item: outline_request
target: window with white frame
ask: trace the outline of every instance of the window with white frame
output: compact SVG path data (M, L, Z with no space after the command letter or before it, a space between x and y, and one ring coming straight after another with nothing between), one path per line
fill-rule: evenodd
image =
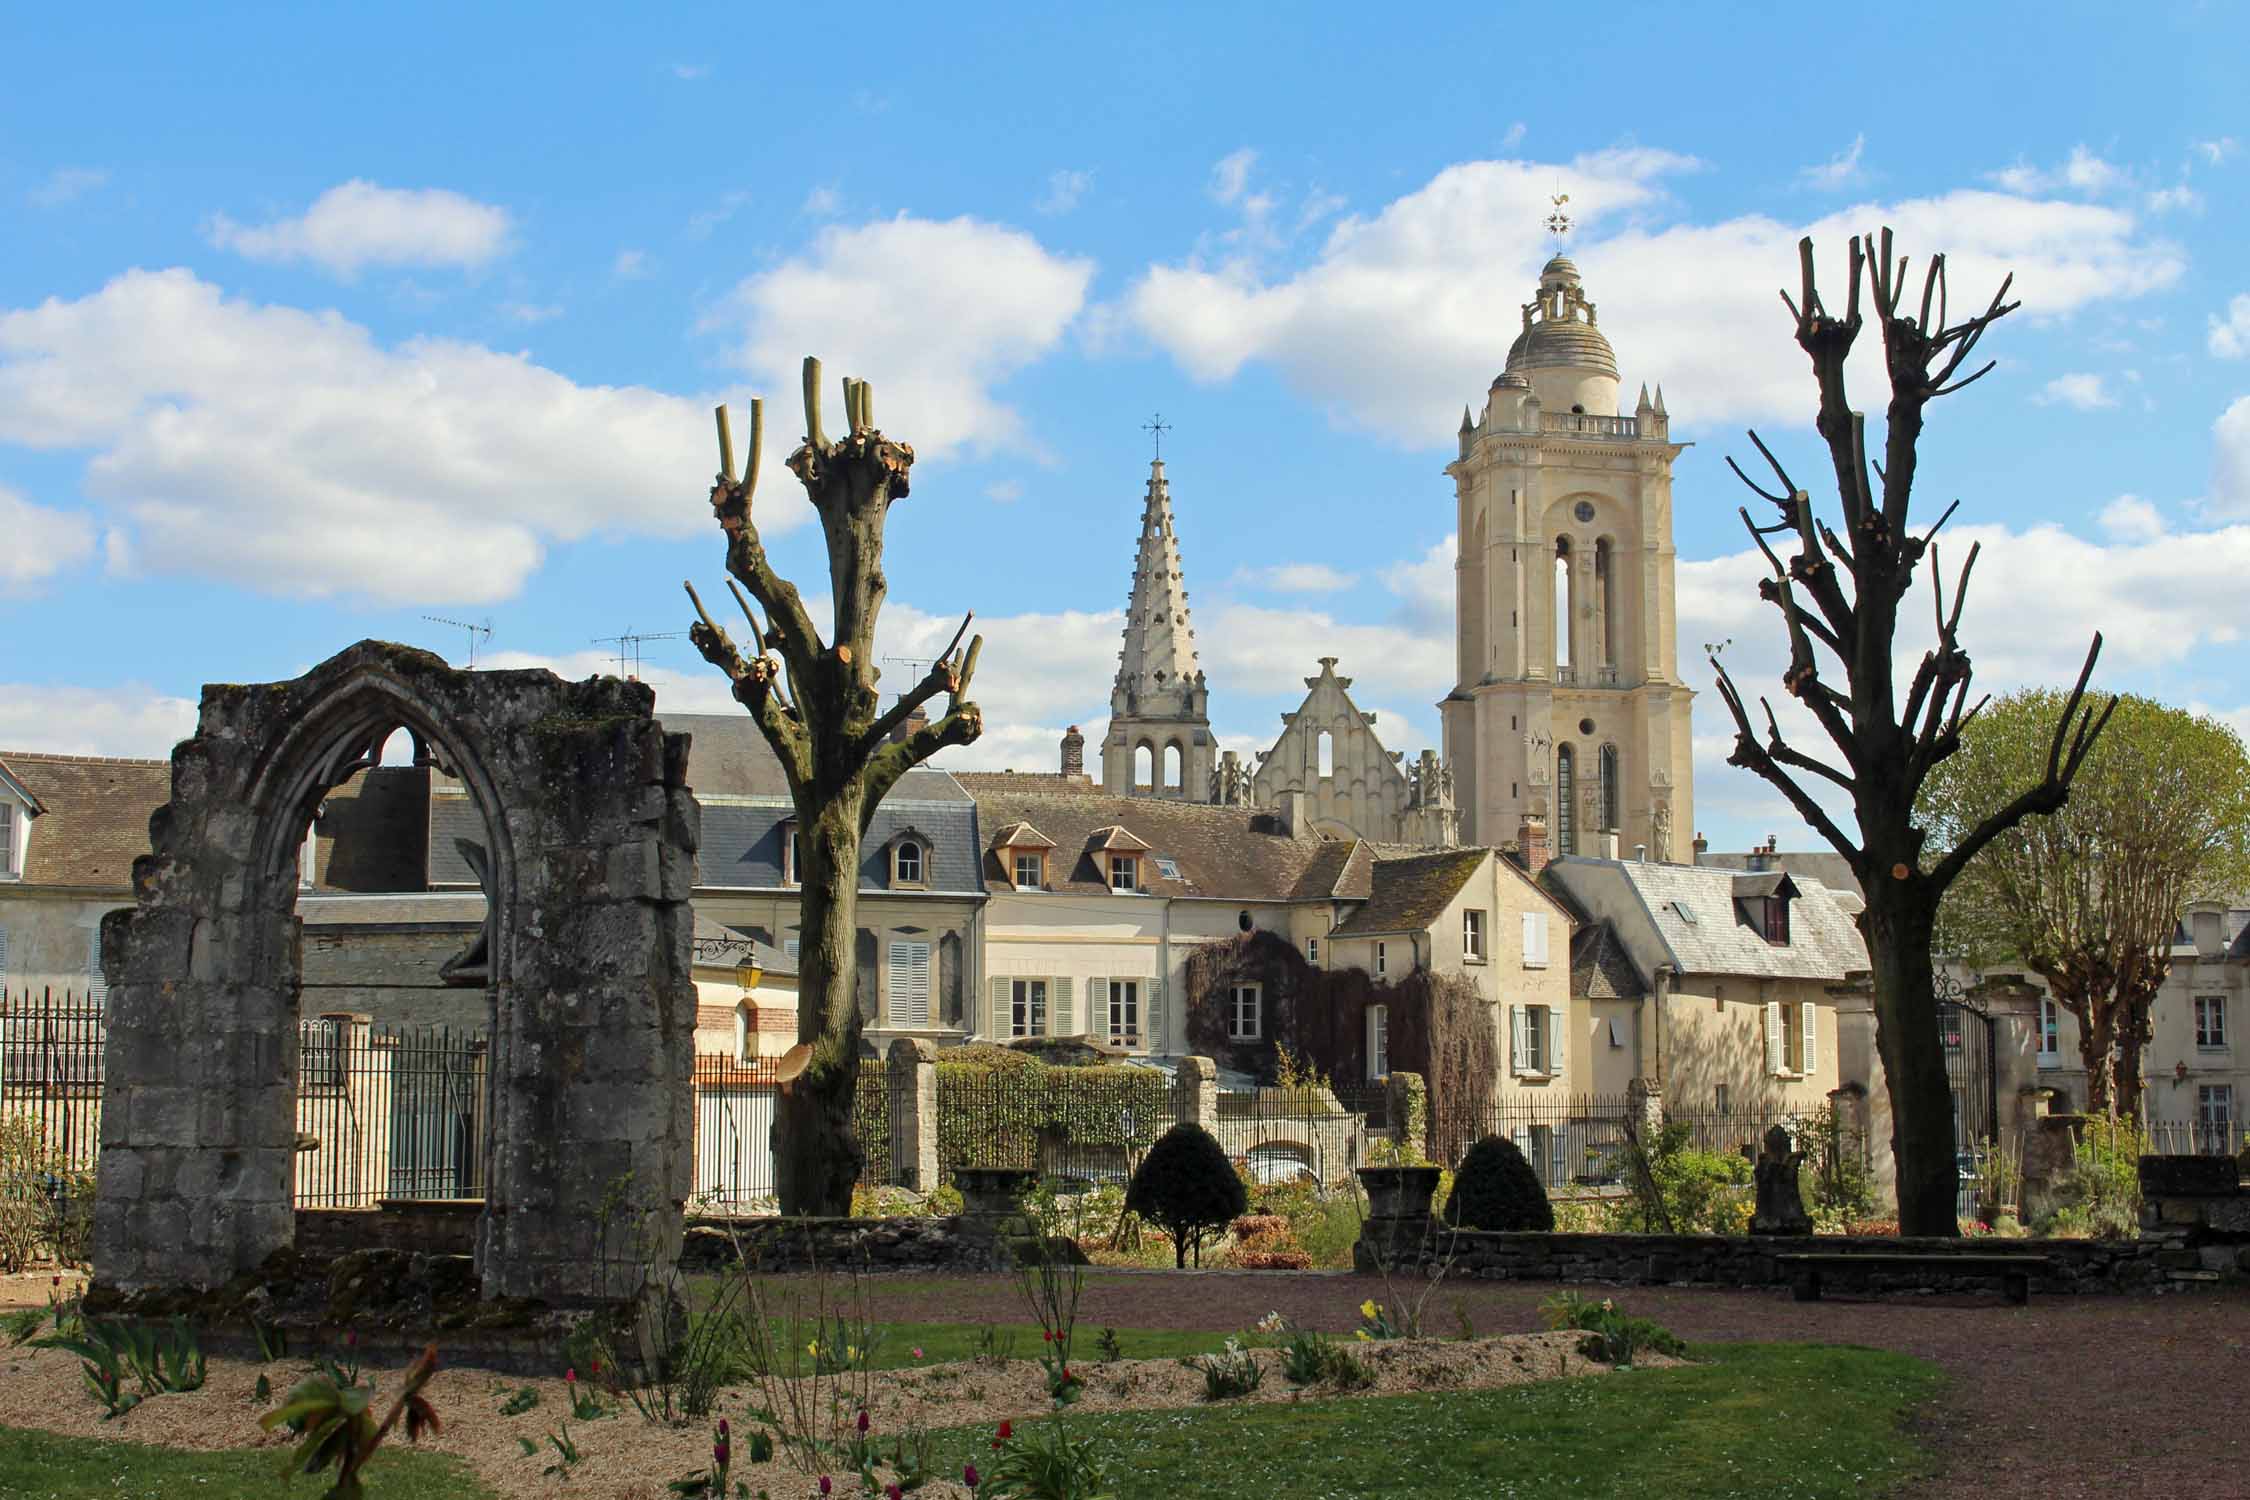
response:
M1019 851L1013 855L1013 884L1020 889L1036 889L1043 885L1043 856L1035 851Z
M2199 1154L2232 1154L2235 1146L2234 1137L2233 1086L2223 1085L2199 1085L2197 1089L2196 1148Z
M1374 946L1374 975L1378 978L1385 977L1387 969L1387 944L1382 941L1377 941Z
M1138 1040L1140 1034L1139 984L1137 980L1123 979L1111 979L1108 984L1109 1037L1114 1041Z
M925 1027L929 1024L930 973L930 946L927 942L895 941L889 945L889 963L886 972L888 1013L892 1026Z
M2059 1031L2060 1005L2050 996L2041 995L2039 1002L2039 1037L2037 1058L2039 1066L2046 1067L2058 1066L2060 1062Z
M1043 979L1016 979L1011 982L1011 1035L1015 1037L1034 1037L1046 1035L1047 1027L1047 981Z
M1135 892L1139 887L1136 857L1129 855L1112 854L1109 858L1109 883L1112 890L1119 892Z
M1482 961L1485 955L1485 911L1467 908L1463 914L1463 955L1466 960Z
M0 879L17 879L20 873L16 853L16 827L18 819L18 806L10 800L0 799Z
M1388 1042L1388 1005L1370 1005L1367 1010L1366 1070L1369 1081L1381 1079L1389 1073Z
M1305 943L1307 963L1318 964L1320 955L1320 940L1316 937L1308 936Z
M1230 986L1228 1021L1230 1039L1237 1041L1256 1041L1262 1037L1262 992L1260 984L1250 983Z
M1777 1077L1810 1077L1818 1071L1818 1007L1810 1002L1768 1002L1765 1012L1766 1043L1768 1071Z
M2225 1049L2228 1045L2226 1030L2225 1001L2223 996L2199 996L2194 999L2195 1040L2197 1048L2209 1050Z
M922 885L925 880L925 848L919 841L912 838L906 838L899 841L894 850L893 877L894 883L900 885Z
M1511 1070L1519 1075L1550 1076L1560 1071L1557 1062L1557 1040L1558 1018L1553 1007L1528 1005L1511 1006Z

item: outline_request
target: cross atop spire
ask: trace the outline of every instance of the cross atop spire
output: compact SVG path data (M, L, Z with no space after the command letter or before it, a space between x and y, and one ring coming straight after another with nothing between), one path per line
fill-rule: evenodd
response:
M1545 229L1555 238L1558 254L1566 242L1574 221L1563 206L1569 202L1569 195L1565 193L1551 196L1552 210L1544 222Z
M1143 429L1152 432L1155 447L1154 458L1161 461L1161 446L1162 434L1166 431L1171 430L1171 426L1162 422L1160 413L1156 413L1148 423L1142 424Z

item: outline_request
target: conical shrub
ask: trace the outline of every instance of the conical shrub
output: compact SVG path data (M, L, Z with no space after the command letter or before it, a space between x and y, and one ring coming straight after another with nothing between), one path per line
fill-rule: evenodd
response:
M1198 1125L1183 1123L1175 1126L1153 1144L1130 1181L1124 1208L1167 1231L1175 1241L1176 1265L1184 1265L1191 1243L1199 1266L1201 1245L1247 1210L1247 1191L1216 1138Z
M1460 1163L1443 1215L1454 1228L1495 1231L1553 1231L1553 1209L1533 1167L1511 1140L1489 1134L1473 1144Z

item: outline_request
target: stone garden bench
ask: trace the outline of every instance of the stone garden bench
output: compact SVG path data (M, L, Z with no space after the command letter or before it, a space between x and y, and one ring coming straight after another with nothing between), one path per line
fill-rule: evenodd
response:
M1776 1255L1775 1261L1791 1275L1795 1301L1819 1301L1824 1271L1874 1270L1913 1271L1997 1277L2008 1301L2019 1306L2028 1303L2030 1276L2049 1273L2052 1265L2046 1256L2007 1254L1906 1253L1797 1253Z

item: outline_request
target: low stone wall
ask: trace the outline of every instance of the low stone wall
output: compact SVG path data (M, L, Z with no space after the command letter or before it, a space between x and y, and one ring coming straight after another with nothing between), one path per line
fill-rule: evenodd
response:
M1008 1239L996 1233L992 1221L955 1216L872 1218L690 1219L680 1261L685 1270L706 1271L729 1266L744 1258L763 1271L802 1271L818 1267L876 1270L991 1270L1012 1265Z
M362 1250L392 1250L431 1255L473 1256L477 1228L483 1205L474 1199L420 1202L392 1201L373 1209L301 1209L296 1212L296 1248L301 1255L326 1259Z
M1969 1240L1826 1236L1720 1236L1459 1232L1442 1231L1414 1243L1401 1238L1393 1266L1410 1266L1425 1275L1450 1259L1449 1277L1462 1278L1759 1287L1788 1285L1790 1277L1775 1257L1787 1254L1933 1255L2021 1254L2047 1257L2053 1271L2032 1281L2034 1291L2049 1294L2104 1293L2155 1289L2170 1275L2157 1256L2138 1243L2071 1240ZM1996 1283L1989 1273L1966 1272L1959 1277L1871 1264L1864 1275L1824 1269L1824 1278L1843 1289L1874 1291L1991 1291ZM1374 1270L1375 1247L1365 1238L1354 1249L1360 1270Z

